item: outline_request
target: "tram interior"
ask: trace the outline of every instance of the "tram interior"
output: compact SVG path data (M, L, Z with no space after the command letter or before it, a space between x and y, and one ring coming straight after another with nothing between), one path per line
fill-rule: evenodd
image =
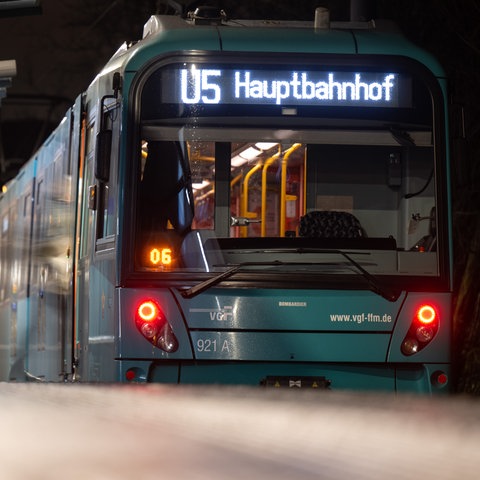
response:
M151 190L145 182L169 184L169 199L163 199L162 226L151 224L143 227L165 237L165 231L176 237L181 236L182 264L186 267L214 269L214 265L258 260L273 252L271 258L284 258L285 250L343 248L354 250L368 250L381 256L379 271L384 272L437 274L435 220L435 182L433 174L433 152L431 132L408 131L409 145L402 144L389 130L367 131L252 131L236 129L221 130L221 139L218 130L200 129L165 139L160 129L149 128L147 133L153 138L143 141L142 191ZM149 152L154 152L158 168L156 173L148 165ZM411 253L423 253L422 259Z

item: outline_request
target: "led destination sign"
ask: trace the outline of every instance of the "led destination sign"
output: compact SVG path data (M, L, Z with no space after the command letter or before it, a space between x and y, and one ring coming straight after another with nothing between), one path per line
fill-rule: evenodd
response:
M192 66L188 68L178 68L173 71L174 81L167 82L169 87L163 89L163 101L179 103L195 105L254 104L288 106L342 106L387 107L393 108L410 106L410 87L408 79L400 74L388 72L334 71L274 70L222 68L198 68Z

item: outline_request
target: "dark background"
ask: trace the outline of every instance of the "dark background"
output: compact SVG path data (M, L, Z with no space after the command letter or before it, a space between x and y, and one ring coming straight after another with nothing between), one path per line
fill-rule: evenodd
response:
M100 69L123 42L141 39L143 25L152 14L186 13L199 5L219 6L232 18L255 18L313 20L315 7L322 6L330 8L332 21L349 20L351 11L349 0L202 0L41 0L42 13L0 11L0 60L17 59L17 74L0 105L0 184L5 183L32 154L59 122L78 94L86 89ZM454 322L455 328L454 363L457 371L456 388L459 392L480 393L480 199L480 0L357 0L356 6L363 4L374 17L393 19L411 40L433 53L443 65L447 74L453 106L451 119L452 187L454 206L455 300Z

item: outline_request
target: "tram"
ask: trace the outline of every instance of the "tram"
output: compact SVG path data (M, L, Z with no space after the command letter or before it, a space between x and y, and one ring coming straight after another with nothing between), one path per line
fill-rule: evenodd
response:
M185 19L178 16L151 16L138 43L122 45L84 93L80 94L58 127L3 191L1 198L0 279L0 379L14 381L152 382L192 384L237 384L279 388L323 388L435 393L449 392L452 316L452 252L446 80L443 69L431 55L411 43L388 23L234 20L200 9Z

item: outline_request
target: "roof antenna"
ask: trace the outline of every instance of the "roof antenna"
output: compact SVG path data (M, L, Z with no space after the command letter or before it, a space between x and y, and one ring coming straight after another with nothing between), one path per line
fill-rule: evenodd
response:
M315 10L315 16L314 27L316 31L319 30L326 30L330 28L330 12L328 8L322 7L317 7Z
M221 25L224 20L226 22L227 16L224 10L216 7L206 6L201 6L192 11L188 12L188 18L196 25Z

